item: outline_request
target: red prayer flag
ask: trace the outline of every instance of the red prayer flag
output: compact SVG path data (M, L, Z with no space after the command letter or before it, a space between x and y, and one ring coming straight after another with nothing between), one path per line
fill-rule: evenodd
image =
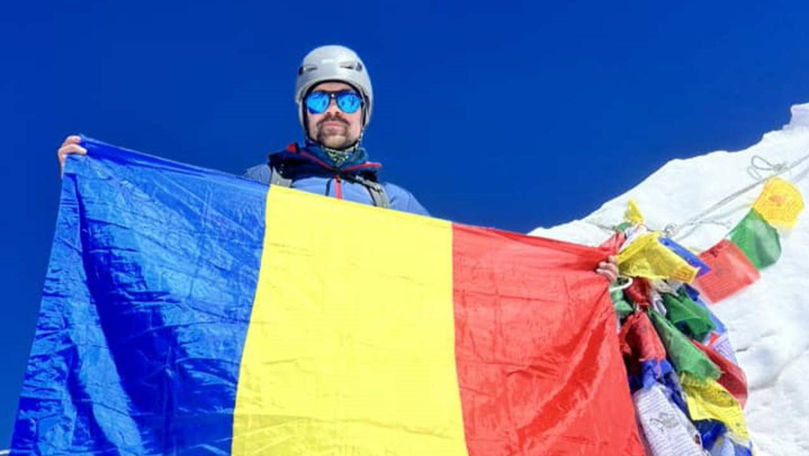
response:
M631 285L625 290L625 295L631 299L633 303L643 310L648 309L651 305L649 297L650 286L647 280L640 277L634 277Z
M701 292L708 297L711 302L715 303L737 292L756 281L759 277L759 272L738 247L727 239L723 240L698 256L711 268L710 272L696 279L696 283Z
M748 394L747 380L744 371L738 366L717 352L712 348L696 341L692 340L693 344L707 355L711 361L715 363L722 371L721 377L717 380L719 384L726 388L729 393L734 396L743 408L745 405Z
M666 359L666 351L651 321L645 312L636 312L628 317L624 323L619 334L620 347L628 367L630 373L636 374L641 372L642 364L647 361L656 361L661 362Z

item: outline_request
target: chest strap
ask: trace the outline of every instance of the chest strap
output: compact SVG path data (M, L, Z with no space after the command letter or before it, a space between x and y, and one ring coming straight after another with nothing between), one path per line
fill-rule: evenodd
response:
M368 191L374 206L384 208L390 208L390 203L384 187L380 183L371 180L359 175L343 176L344 179L358 183L364 186ZM270 184L290 188L293 180L283 175L280 168L270 163Z

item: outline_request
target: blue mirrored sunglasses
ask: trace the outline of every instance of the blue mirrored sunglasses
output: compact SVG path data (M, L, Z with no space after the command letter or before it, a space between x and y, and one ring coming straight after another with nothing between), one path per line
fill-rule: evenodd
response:
M322 91L318 90L310 93L306 98L305 102L309 113L316 114L323 114L327 109L332 99L335 99L338 107L342 112L349 114L355 113L362 106L362 100L359 94L353 91L348 90L333 92Z

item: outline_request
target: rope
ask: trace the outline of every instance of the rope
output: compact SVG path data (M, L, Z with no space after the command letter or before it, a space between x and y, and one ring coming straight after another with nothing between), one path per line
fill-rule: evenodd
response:
M611 293L617 291L621 291L627 288L632 285L633 281L632 277L619 276L615 284L609 287L609 292ZM625 279L623 283L621 283L621 279Z
M760 171L770 172L770 175L775 175L787 171L786 163L773 164L759 155L753 155L750 165L747 169L748 174L755 180L762 181L760 180L765 180L770 176L762 176ZM762 162L764 165L757 165L756 161Z
M683 227L694 225L695 227L705 223L705 219L707 215L713 212L747 192L761 184L768 179L782 174L798 166L809 158L808 154L788 165L784 163L773 164L757 154L753 156L747 170L749 175L757 181L729 195L710 207L696 215L680 225L672 224L667 225L663 231L666 236L673 239ZM762 176L762 172L767 173ZM693 228L689 233L693 232Z
M596 222L589 221L587 220L583 220L587 223L605 231L609 233L614 234L616 231L616 226L609 226Z

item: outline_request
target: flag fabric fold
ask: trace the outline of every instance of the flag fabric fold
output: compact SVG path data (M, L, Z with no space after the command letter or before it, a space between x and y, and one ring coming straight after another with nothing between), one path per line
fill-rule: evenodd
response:
M223 173L176 163L84 139L88 157L71 157L66 166L56 228L35 337L22 390L12 442L12 454L275 454L430 455L643 454L615 330L615 320L605 280L592 272L606 254L603 250L411 215L260 184Z

